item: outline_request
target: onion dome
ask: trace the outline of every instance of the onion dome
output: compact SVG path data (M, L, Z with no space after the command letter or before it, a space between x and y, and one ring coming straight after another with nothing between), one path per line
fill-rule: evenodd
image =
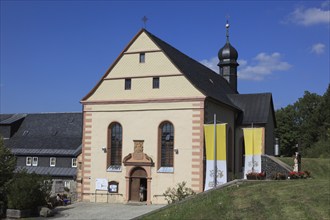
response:
M218 53L218 56L220 63L218 64L227 63L231 61L232 64L233 60L235 64L238 58L238 53L236 49L230 44L229 39L229 25L227 21L226 27L227 31L226 35L227 39L226 44L220 49Z

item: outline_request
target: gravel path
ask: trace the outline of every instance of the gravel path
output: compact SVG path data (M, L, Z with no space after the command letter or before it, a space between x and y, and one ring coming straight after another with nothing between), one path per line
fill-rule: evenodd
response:
M110 219L118 220L127 219L131 219L152 211L162 207L165 205L148 205L136 203L128 204L119 204L101 203L97 203L79 202L71 205L65 206L61 206L56 208L56 214L52 217L46 218L49 219L86 219L90 220L95 219L107 219L112 220Z

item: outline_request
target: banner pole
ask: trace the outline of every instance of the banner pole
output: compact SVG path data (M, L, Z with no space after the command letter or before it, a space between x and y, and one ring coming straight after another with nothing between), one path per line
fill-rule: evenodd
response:
M216 149L217 144L216 131L216 114L214 114L214 189L217 185L217 147Z
M252 172L256 172L254 170L254 130L253 121L252 123Z

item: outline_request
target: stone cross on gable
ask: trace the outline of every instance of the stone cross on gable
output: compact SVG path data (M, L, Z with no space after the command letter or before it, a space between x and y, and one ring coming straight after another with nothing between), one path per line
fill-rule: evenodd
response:
M144 24L144 28L146 29L146 23L148 20L148 19L145 15L142 19L142 20Z

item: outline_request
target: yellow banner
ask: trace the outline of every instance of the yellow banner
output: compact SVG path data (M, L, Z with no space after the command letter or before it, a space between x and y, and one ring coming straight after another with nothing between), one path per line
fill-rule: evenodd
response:
M226 160L226 145L227 141L226 138L226 124L217 124L216 127L216 138L217 156L217 160ZM206 147L206 160L214 160L214 125L204 125L204 131Z
M244 137L245 149L245 155L259 155L264 154L264 128L243 128Z

